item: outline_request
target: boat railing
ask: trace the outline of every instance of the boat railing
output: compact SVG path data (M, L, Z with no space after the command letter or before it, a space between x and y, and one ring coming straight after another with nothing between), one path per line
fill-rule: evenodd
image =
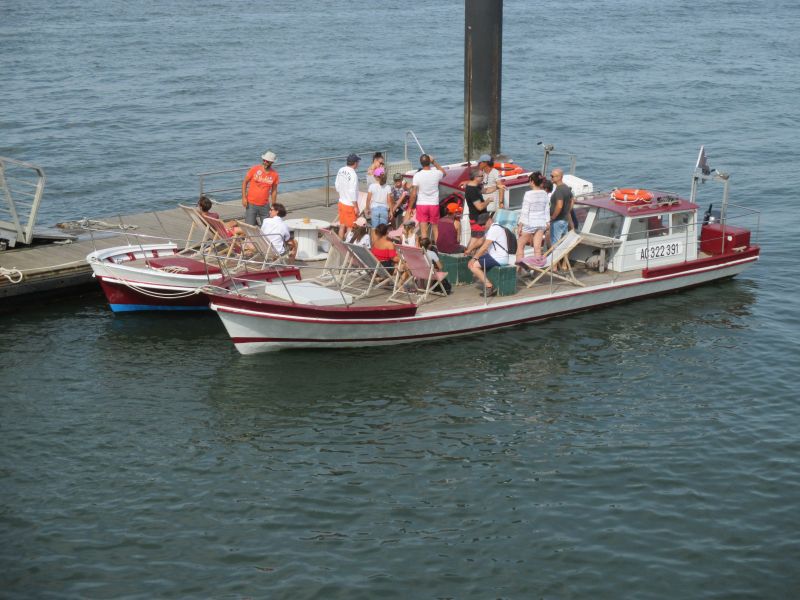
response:
M542 173L547 174L549 169L550 159L553 156L569 157L569 168L568 173L571 175L575 175L576 169L577 155L571 152L562 150L557 150L553 144L546 144L542 141L538 141L536 145L542 146L543 150Z
M11 247L15 246L17 242L28 244L32 243L36 218L45 184L45 174L42 168L34 164L0 156L0 195L2 199L0 203L0 238Z
M280 185L282 189L302 189L314 181L325 188L325 206L331 206L331 191L339 168L345 162L347 155L336 155L278 162L274 165L280 174ZM243 179L250 167L237 167L226 169L207 171L195 174L199 180L199 194L208 196L218 201L226 201L240 199ZM362 158L358 172L363 174L371 163L371 158L375 150L357 152ZM380 150L383 154L386 163L389 164L389 150Z
M760 229L760 210L735 204L729 203L726 217L721 223L734 227L750 230L751 237L750 241L751 245L757 245ZM642 232L642 236L638 241L644 242L644 246L646 258L643 265L646 269L654 265L665 264L658 257L650 258L655 255L650 249L664 244L666 234L670 241L675 241L676 237L673 229L679 228L669 224L662 228L649 228ZM693 259L687 249L696 244L699 253L702 231L702 226L706 223L705 219L698 219L698 212L693 212L691 220L679 226L683 233L683 263ZM633 257L642 250L642 246L633 246L629 243L623 243L619 251L615 254L614 259L621 259L623 263L629 258ZM704 241L708 242L719 240L721 252L727 252L727 235L720 234L719 238L709 238L707 233ZM615 236L623 242L634 242L629 233Z

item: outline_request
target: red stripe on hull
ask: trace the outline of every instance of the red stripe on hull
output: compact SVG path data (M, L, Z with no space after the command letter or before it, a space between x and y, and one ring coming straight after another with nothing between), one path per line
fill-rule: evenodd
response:
M252 311L257 310L271 315L275 314L286 316L318 318L330 318L347 321L354 320L389 319L410 317L416 314L417 306L413 304L369 306L365 307L342 307L332 306L328 307L310 306L257 299L241 299L231 296L212 295L214 303L221 308L240 309Z
M646 268L642 270L642 277L648 279L668 275L672 275L707 267L719 265L730 261L758 256L760 252L760 247L754 246L742 252L730 252L716 256L707 257L676 264L658 267Z

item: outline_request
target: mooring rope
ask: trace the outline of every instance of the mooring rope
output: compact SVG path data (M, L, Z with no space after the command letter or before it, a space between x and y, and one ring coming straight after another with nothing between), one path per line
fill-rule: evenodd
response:
M117 224L109 223L104 221L86 218L83 218L75 221L69 221L58 223L57 226L62 229L87 229L108 230L112 229L129 230L139 229L137 225L124 224Z
M4 276L10 282L13 284L16 284L21 282L24 276L22 272L18 269L14 268L8 269L0 266L0 275Z

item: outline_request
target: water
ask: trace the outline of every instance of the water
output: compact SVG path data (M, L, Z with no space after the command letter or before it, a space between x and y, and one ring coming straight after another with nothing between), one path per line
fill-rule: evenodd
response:
M679 294L463 340L388 349L239 356L214 315L112 315L97 294L0 316L0 597L530 598L785 598L797 595L800 545L795 512L800 498L798 410L794 382L798 369L798 315L791 175L798 171L799 10L793 2L558 2L541 5L509 0L505 4L503 147L522 164L537 164L539 139L579 154L578 172L599 186L648 184L685 193L699 145L706 144L712 166L732 172L732 201L761 210L762 261L740 278ZM217 2L126 3L114 1L0 3L0 154L43 164L49 176L40 223L164 208L196 196L198 171L251 164L268 147L285 161L378 146L400 152L402 131L412 127L428 149L444 160L458 160L462 138L462 4L362 6L302 0L265 6ZM706 184L701 202L717 201L719 188Z

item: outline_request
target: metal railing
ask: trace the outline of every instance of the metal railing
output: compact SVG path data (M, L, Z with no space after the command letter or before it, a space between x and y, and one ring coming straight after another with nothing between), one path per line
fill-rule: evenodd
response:
M4 202L0 203L0 238L7 240L9 245L13 247L18 241L29 245L33 238L33 230L45 183L45 174L42 168L34 164L0 156L0 189ZM22 216L26 211L28 217ZM4 218L11 219L7 222Z
M331 189L340 164L345 162L347 155L339 155L281 162L274 165L281 174L280 185L302 184L317 181L325 186L325 206L331 206ZM223 200L230 200L241 198L241 190L244 176L251 167L239 167L198 173L200 195L206 195ZM362 157L361 165L365 166L357 172L364 173L371 162L371 158L375 151L356 152ZM320 165L322 173L317 174L293 176L294 172L304 170L311 165ZM225 187L209 187L209 181L212 177L226 180L216 185ZM388 150L382 150L385 161L388 165ZM236 185L232 184L231 180L234 175L238 175Z

